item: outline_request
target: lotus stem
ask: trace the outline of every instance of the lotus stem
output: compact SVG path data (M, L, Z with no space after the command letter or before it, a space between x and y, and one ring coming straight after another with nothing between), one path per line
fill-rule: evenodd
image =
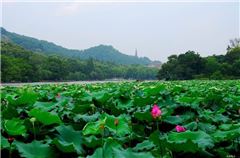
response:
M104 158L104 129L103 127L102 136L102 157Z
M12 158L12 143L10 143L9 156L9 158Z
M34 138L36 141L36 134L34 122L32 124L33 126Z

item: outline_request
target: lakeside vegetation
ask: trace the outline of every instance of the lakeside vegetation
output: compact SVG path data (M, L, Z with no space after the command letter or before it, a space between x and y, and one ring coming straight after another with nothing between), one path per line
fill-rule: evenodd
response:
M156 79L156 75L159 69L155 68L152 68L141 65L123 65L117 64L110 62L104 62L93 59L83 60L78 59L70 58L54 55L49 55L49 56L33 52L25 49L19 46L9 42L5 42L1 41L1 76L2 74L1 82L19 82L54 81L63 81L96 80L100 80L116 78L131 79L147 80Z

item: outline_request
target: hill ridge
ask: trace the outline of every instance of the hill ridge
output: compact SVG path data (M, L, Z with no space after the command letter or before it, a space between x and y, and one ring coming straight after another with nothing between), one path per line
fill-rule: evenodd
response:
M37 52L48 55L53 54L59 55L61 56L74 58L85 59L93 58L98 60L101 61L106 61L113 62L117 64L129 65L132 64L146 65L150 65L155 61L151 61L148 57L137 57L132 55L128 55L121 52L115 48L111 45L106 45L102 44L85 49L81 50L76 49L72 49L66 48L60 45L55 44L54 42L50 42L45 40L41 40L36 38L18 34L19 33L10 32L5 29L6 28L1 27L1 37L3 41L6 40L21 46L26 49L35 52Z

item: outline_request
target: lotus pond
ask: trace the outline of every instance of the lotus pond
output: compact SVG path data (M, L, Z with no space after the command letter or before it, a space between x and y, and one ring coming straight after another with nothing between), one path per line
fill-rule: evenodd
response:
M1 87L1 151L2 157L19 158L19 157L34 158L79 158L83 157L92 158L157 158L162 157L166 158L177 157L236 157L240 156L239 152L240 146L240 81L185 81L163 82L131 82L109 83L87 84L55 84L14 87Z

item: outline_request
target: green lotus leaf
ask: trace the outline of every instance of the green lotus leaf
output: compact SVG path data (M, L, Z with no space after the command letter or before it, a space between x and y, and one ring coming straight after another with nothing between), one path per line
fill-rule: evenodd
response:
M131 130L128 124L128 121L125 116L122 115L117 117L113 116L114 115L103 114L100 120L95 122L91 122L87 123L83 129L83 134L86 135L90 134L97 135L95 134L100 134L104 131L99 127L102 125L104 125L104 128L108 128L110 131L114 133L114 135L121 136L123 136L130 133ZM118 120L118 125L116 125L114 124L115 120Z
M95 122L88 122L84 127L82 131L83 133L83 135L90 135L90 134L94 135L101 134L103 131L103 129L101 129L101 125L102 126L104 125L105 127L105 123L107 118L103 118L105 119L101 119Z
M54 143L58 148L60 150L64 152L76 152L80 154L83 153L82 142L82 136L81 131L76 131L70 126L66 126L62 125L55 128L59 134L53 141L53 145Z
M93 155L86 157L89 158L119 158L117 157L122 158L153 158L152 154L149 152L135 152L130 149L124 150L117 142L110 138L110 139L108 138L105 143L103 147L104 148L100 148L96 149Z
M199 129L207 133L211 133L215 131L216 130L216 126L213 125L209 123L204 123L200 122L199 124L198 122L198 129Z
M102 142L102 139L100 139L93 135L89 135L91 136L83 137L83 144L90 148L94 148L98 146L101 146Z
M119 109L127 109L133 107L133 101L131 100L125 100L125 101L118 99L116 102L117 105L115 106Z
M164 122L168 122L167 123L178 125L176 124L182 124L183 122L183 118L179 116L167 116L166 118L165 116Z
M99 117L100 115L98 111L97 113L91 114L93 115L83 114L85 115L78 114L73 117L73 119L76 123L77 122L81 120L85 121L86 122L91 122L96 121Z
M114 151L114 157L125 158L154 158L152 154L149 152L134 152L130 149L123 150L119 149L113 149Z
M170 149L174 150L175 151L197 152L198 151L204 150L207 148L212 148L214 144L212 138L206 133L202 131L190 132L192 131L184 131L186 132L176 133L178 132L173 132L168 135L167 141L169 144Z
M152 121L153 119L151 114L150 111L140 112L139 113L138 111L134 113L134 117L141 121Z
M240 123L236 123L238 124L222 124L219 126L219 130L220 129L225 131L233 129L240 128Z
M8 134L13 136L18 135L22 135L26 134L26 130L27 132L25 125L24 126L24 121L16 118L14 118L10 120L5 120L4 123L4 128Z
M133 149L133 151L142 151L147 150L147 151L153 148L154 147L155 147L154 143L153 142L148 140L144 140L143 142L137 144Z
M198 123L194 122L190 122L190 123L184 125L184 128L188 129L186 130L191 130L192 131L197 129L198 127Z
M55 104L54 102L37 102L39 101L35 102L33 106L36 108L41 108L47 111L53 108Z
M42 142L40 141L36 141L36 140L30 143L25 144L25 143L18 142L16 143L17 149L21 156L27 158L55 158L54 153L51 147L47 144L40 143Z
M120 136L124 136L130 133L131 131L131 127L130 129L129 124L126 116L125 115L121 115L117 117L116 117L112 115L105 114L102 116L107 118L106 121L106 128L107 128L116 135L122 137ZM116 125L114 124L115 120L118 120L118 125Z
M14 101L13 105L17 106L32 105L37 99L37 94L31 90L26 90L28 91L23 91L19 97L15 100Z
M160 85L149 86L151 87L147 87L142 91L145 93L149 96L153 96L159 94L161 94L159 93L165 90L166 90L166 86L162 84L158 84Z
M180 106L186 106L186 107L190 106L192 108L196 109L201 101L204 99L200 97L194 97L184 96L180 96L178 97L177 97L176 101L182 105Z
M92 93L92 97L97 101L101 103L103 103L107 101L111 96L111 95L107 93L108 92L104 90L102 91L94 92Z
M95 106L92 104L93 105L89 104L75 104L73 110L72 108L72 112L76 113L77 114L84 114L91 110L93 108L90 106Z
M148 122L153 121L153 119L151 113L151 106L149 105L150 106L146 106L142 109L141 110L139 109L134 113L134 117L139 120L142 121L150 121Z
M213 132L212 136L215 142L219 142L228 140L230 141L236 138L240 137L240 128L238 128L231 130L227 131L223 131L217 130L214 134Z
M63 123L62 122L59 117L56 113L46 111L42 109L32 109L29 113L30 116L34 117L43 124L46 125L59 124Z
M103 153L103 149L101 148L97 148L93 154L94 155L87 156L87 158L104 158ZM110 158L111 158L111 157L110 156Z
M110 137L106 139L104 144L102 148L97 148L93 154L93 155L86 157L89 158L105 158L105 157L109 158L113 158L115 157L114 152L113 148L114 149L122 149L120 144L119 144L112 138Z
M1 135L1 149L8 148L10 147L9 143L7 139Z
M133 104L137 107L145 107L143 106L149 105L154 103L155 100L156 102L156 97L146 96L140 96L142 97L138 96L135 96L133 102Z

